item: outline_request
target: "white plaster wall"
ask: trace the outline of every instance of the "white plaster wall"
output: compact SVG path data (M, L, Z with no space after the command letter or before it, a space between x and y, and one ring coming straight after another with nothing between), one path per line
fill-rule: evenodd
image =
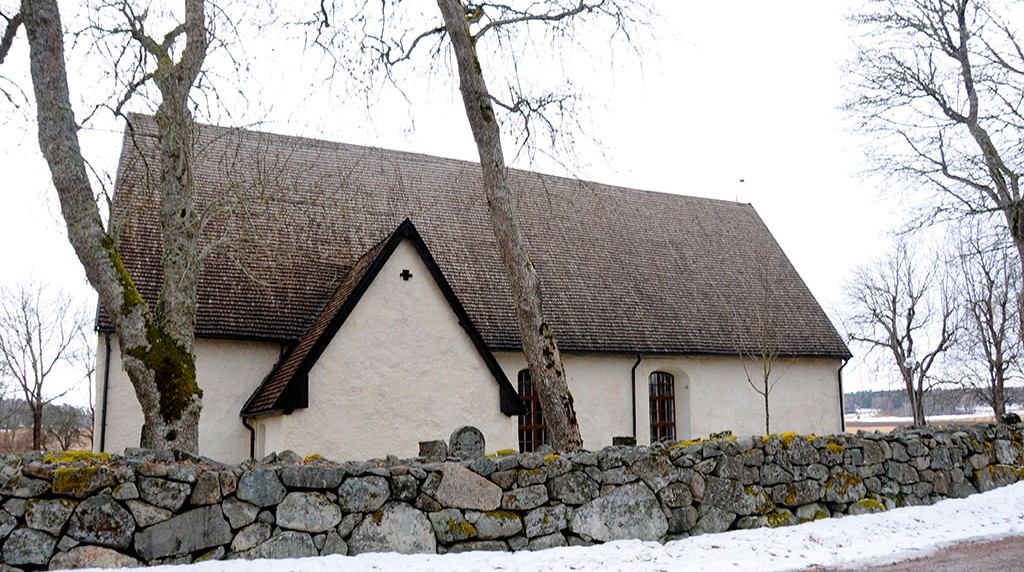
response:
M759 435L764 433L763 398L749 386L742 361L737 357L644 357L636 369L636 435L638 444L646 444L650 441L648 379L653 371L665 371L675 377L677 424L677 436L681 439L701 437L727 429L738 435ZM633 432L631 389L631 370L636 362L636 356L611 356L562 354L568 385L573 395L585 448L598 449L610 444L613 436L631 436ZM841 417L837 371L841 362L837 359L778 360L773 378L778 380L770 394L771 432L834 433L841 431ZM516 380L520 370L527 366L521 353L500 352L495 355L510 380ZM755 363L747 365L753 376L758 370Z
M249 458L249 444L250 434L242 425L239 413L246 400L270 371L280 356L281 347L276 343L199 339L195 343L197 380L204 393L200 424L200 453L216 460L235 463ZM105 451L120 452L126 447L138 447L143 421L142 412L130 381L121 366L121 360L116 336L110 336L112 345L106 434L104 446ZM100 445L103 396L103 382L106 353L103 335L99 335L97 350L97 369L95 394L94 449L98 450Z
M569 389L573 397L585 448L596 450L611 444L613 436L632 436L632 424L630 390L630 371L636 359L622 356L583 356L563 353L562 357ZM495 355L510 381L517 386L518 372L527 367L524 355L517 352L497 352ZM646 418L646 396L644 402L638 404L645 417L638 418L638 424L642 424Z
M254 428L256 432L256 438L254 455L256 459L260 459L271 452L294 448L286 446L283 439L284 435L282 429L283 421L283 417L278 415L260 417L250 420L250 423Z
M266 447L286 447L304 455L318 453L333 459L370 459L392 454L402 457L417 456L419 441L440 439L447 441L454 428L472 424L484 433L488 450L517 447L517 418L501 414L498 385L413 246L407 241L401 242L309 374L309 408L262 421L267 427ZM399 276L405 268L414 276L406 282Z

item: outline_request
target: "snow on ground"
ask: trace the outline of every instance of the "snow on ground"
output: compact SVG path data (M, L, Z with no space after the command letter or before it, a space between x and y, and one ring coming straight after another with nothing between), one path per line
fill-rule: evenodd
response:
M887 563L925 555L954 542L1024 535L1024 481L1017 484L963 499L943 501L932 506L903 508L884 513L823 520L802 525L775 529L761 529L706 535L662 544L637 541L620 541L592 547L559 548L542 551L509 553L479 552L445 555L366 554L353 557L332 556L306 559L207 562L188 566L161 566L147 569L156 572L324 572L342 570L348 572L477 571L526 572L612 571L638 572L674 570L701 571L742 570L773 571L798 570L813 566L852 566Z

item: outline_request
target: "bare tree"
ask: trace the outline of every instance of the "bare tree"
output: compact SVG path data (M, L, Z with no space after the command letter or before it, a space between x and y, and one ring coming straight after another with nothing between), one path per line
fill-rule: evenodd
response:
M551 54L561 54L564 41L571 41L576 25L604 26L613 37L621 36L630 44L629 30L638 20L632 13L646 10L630 0L556 0L519 6L502 3L438 0L442 22L423 25L433 17L425 13L415 13L399 1L361 3L358 12L347 17L338 16L341 4L325 2L311 23L317 30L313 42L336 54L356 36L359 49L353 58L335 57L335 69L344 69L361 84L372 84L381 74L392 84L398 83L394 74L399 65L412 61L418 51L427 52L430 69L444 60L446 46L450 46L458 72L463 103L479 155L491 224L510 284L523 349L556 451L578 450L583 443L552 324L545 319L539 280L515 209L501 137L510 135L519 152L536 153L538 139L555 148L571 147L572 138L563 135L578 128L575 90L567 83L540 94L527 93L521 75L523 54L537 41L545 45L541 51L549 64ZM489 55L501 60L498 91L488 89L483 62ZM355 29L332 32L332 23L354 23Z
M475 45L486 30L479 29L476 36L471 35L470 26L475 10L463 5L461 0L438 0L458 66L460 87L467 116L478 150L483 177L484 192L490 209L491 221L503 263L509 278L520 328L521 342L534 384L537 389L554 448L559 451L573 451L582 448L583 440L580 433L572 396L569 391L554 331L544 316L541 300L540 283L523 235L512 200L512 193L501 143L501 134Z
M1007 398L1005 390L1009 382L1020 376L1022 346L1019 330L1019 307L1013 299L1020 290L1021 271L1015 255L1004 240L986 238L977 227L960 239L958 251L959 283L959 306L962 316L963 331L956 348L956 356L960 371L957 381L991 408L995 416L999 417L1006 413Z
M67 404L50 403L43 409L43 423L47 436L52 439L60 450L68 450L85 445L84 440L91 446L91 416L88 410Z
M1024 168L1024 147L1020 144L1024 118L1019 109L1024 98L1024 47L1018 38L1019 4L1002 0L868 0L864 12L854 17L865 33L853 70L855 93L847 107L861 118L861 128L878 138L874 158L880 173L899 175L914 188L927 187L936 190L936 203L916 222L920 224L939 219L996 212L1003 217L1018 254L1024 255L1024 203L1019 185ZM1018 292L1018 303L1024 304L1024 298Z
M747 347L738 339L739 354L748 383L762 398L764 403L765 435L770 434L770 396L780 378L774 367L780 355L778 341L778 333L776 321L777 309L775 305L779 292L774 279L765 265L758 265L755 269L755 284L759 291L759 302L754 322L755 333L747 339L757 340L756 347ZM749 327L750 316L737 316L736 332L740 332Z
M880 373L896 370L905 388L912 412L914 426L925 426L924 396L933 384L932 374L937 359L948 351L956 339L957 329L955 310L950 294L936 264L922 264L908 245L901 240L893 252L873 265L858 269L846 287L846 295L851 313L845 322L849 339L867 348L867 354L879 349L883 354L878 361Z
M43 408L69 390L54 394L50 381L55 373L59 374L62 366L66 368L65 375L79 362L78 353L89 351L89 347L81 344L83 331L88 327L89 320L84 312L75 308L70 298L62 293L50 296L45 287L34 285L0 288L0 368L16 381L32 413L32 448L38 450L44 447Z
M127 83L127 90L114 110L120 112L122 103L152 81L160 93L155 117L159 128L161 206L159 212L163 243L163 285L153 308L141 297L119 256L114 238L105 230L78 141L78 128L71 105L63 43L63 30L56 0L22 0L20 13L8 19L8 32L24 23L30 47L30 68L36 107L40 147L50 169L71 243L116 330L124 366L132 382L145 418L140 444L152 448L197 452L201 391L195 379L194 336L197 285L200 260L197 244L201 224L194 208L194 182L192 178L194 124L191 112L190 92L202 68L209 42L204 0L184 0L184 19L162 36L154 36L146 27L150 9L137 10L126 0L104 2L102 6L119 12L123 22L108 32L124 40L122 55L137 54L139 75Z

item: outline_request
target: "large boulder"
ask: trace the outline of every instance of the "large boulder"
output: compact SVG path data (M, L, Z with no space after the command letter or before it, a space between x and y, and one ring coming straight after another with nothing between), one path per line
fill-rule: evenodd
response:
M237 483L236 497L259 507L265 507L278 504L285 498L287 492L274 471L265 467L257 467L243 474Z
M476 536L477 532L476 528L466 520L461 511L457 509L448 508L435 512L429 513L428 518L432 526L435 535L438 540L445 544L449 544L467 539Z
M211 505L189 511L171 519L152 526L135 535L135 547L137 552L144 560L149 561L160 558L183 555L203 549L230 543L232 539L231 529L219 505Z
M239 500L233 497L229 497L223 501L222 505L223 513L227 517L232 528L237 529L241 528L255 521L259 513L259 507L247 502Z
M491 511L496 509L501 505L502 491L498 485L457 463L443 463L441 467L442 477L433 496L443 505L449 507L482 511Z
M824 486L824 498L827 502L838 503L848 503L857 501L865 497L867 490L861 478L857 476L844 471L840 471L828 478Z
M502 496L501 503L501 508L509 510L529 510L540 506L548 502L549 497L547 488L543 485L539 484L525 487L515 488L505 492Z
M599 494L600 486L583 471L573 471L551 479L547 484L550 497L569 505L580 505L595 499Z
M316 492L294 492L288 494L282 502L277 506L276 521L277 525L283 528L308 532L323 532L331 529L341 521L341 511L338 506L330 501L324 494Z
M659 540L668 530L668 522L655 495L645 484L638 482L618 487L608 495L600 497L582 506L576 510L571 523L571 530L578 535L583 535L601 541L609 541L625 539L637 539L651 541Z
M142 499L153 505L172 511L177 511L183 506L189 496L191 488L189 484L181 482L172 481L161 478L139 477L137 485Z
M405 503L392 502L384 506L382 510L366 517L354 530L348 541L349 554L354 555L371 552L394 552L406 554L423 553L436 553L436 539L429 520L419 511Z
M28 528L21 528L14 531L3 545L3 563L11 565L39 565L46 564L50 558L58 540L48 533Z
M59 534L68 519L75 509L77 503L68 499L54 499L52 500L31 500L26 503L25 514L26 523L31 528L44 531L55 535Z
M283 468L281 478L285 486L297 488L318 489L333 489L339 486L346 473L344 467L332 466L302 465L294 465Z
M67 533L71 537L80 542L121 549L126 548L130 542L136 526L135 521L131 514L117 503L111 496L93 496L80 503L71 517Z
M309 534L295 531L286 531L271 537L246 555L255 558L274 559L291 558L304 558L318 555L317 550Z
M145 565L138 560L109 548L85 545L73 548L65 552L59 553L49 561L49 570L69 570L85 568L100 568L104 569L135 568Z
M257 546L271 537L274 528L270 524L257 522L249 525L240 530L235 536L231 543L231 550L235 552L244 552Z
M653 454L653 455L642 457L630 467L630 470L647 484L653 491L658 492L678 478L679 469L673 465L667 455L663 455Z
M389 498L391 492L386 478L379 476L368 476L364 477L351 477L344 480L338 490L338 504L343 512L373 512L378 510Z
M741 515L766 514L775 508L765 492L758 486L745 487L738 481L709 476L706 480L704 499L706 505L720 508L724 511Z
M524 516L525 535L530 538L548 535L555 532L559 532L568 526L567 517L567 511L565 505L539 507L531 511Z
M478 520L474 523L477 531L477 537L484 540L508 538L517 534L523 530L523 523L519 516L511 512L498 510L500 511L490 511L482 514Z
M53 552L53 548L58 541L55 537L40 530L34 530L30 528L19 528L10 534L3 546L3 563L16 566L27 564L46 564Z

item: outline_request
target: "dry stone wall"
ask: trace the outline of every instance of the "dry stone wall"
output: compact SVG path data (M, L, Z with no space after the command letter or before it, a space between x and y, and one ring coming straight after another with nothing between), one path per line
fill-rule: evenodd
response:
M391 459L339 463L285 453L236 466L141 449L114 456L83 454L5 456L0 461L0 571L146 565L226 558L278 558L382 551L439 553L472 550L529 550L632 538L659 541L731 529L788 525L833 516L876 512L982 492L1017 481L1024 473L1021 425L978 426L820 437L791 434L681 442L669 446L608 448L565 455L508 452L480 457L480 447L452 448L478 458ZM443 454L446 447L434 445L434 454Z

